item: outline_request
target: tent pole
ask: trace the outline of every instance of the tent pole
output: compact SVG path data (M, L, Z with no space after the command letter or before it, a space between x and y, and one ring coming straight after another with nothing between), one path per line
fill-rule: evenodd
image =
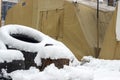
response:
M99 55L99 0L97 0L97 44L96 57L100 56Z

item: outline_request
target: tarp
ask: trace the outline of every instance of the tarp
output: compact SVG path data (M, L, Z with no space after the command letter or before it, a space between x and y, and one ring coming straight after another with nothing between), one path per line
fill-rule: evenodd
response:
M5 22L5 24L19 24L29 26L33 25L32 24L32 19L33 15L32 17L33 13L33 1L31 0L32 1L24 0L20 0L22 1L10 9L8 10Z
M64 20L65 19L69 19L63 22L67 22L67 24L64 24L64 26L66 34L67 34L68 31L65 29L68 29L67 26L70 28L70 26L72 30L69 31L72 31L68 33L71 35L77 35L72 38L76 38L74 39L71 38L71 42L69 42L69 46L71 43L72 47L74 44L74 49L72 48L70 49L76 50L73 52L77 53L76 55L80 57L82 55L93 55L95 56L96 43L97 32L96 32L97 30L96 25L97 27L97 22L96 13L97 15L96 9L86 5L82 4L79 3L79 4L68 3L65 5L69 7L64 11L69 12L64 14L65 15L69 16L66 18L64 16ZM100 49L104 38L104 34L106 31L106 29L108 25L112 15L112 12L108 11L104 11L100 10L99 15L99 26L100 34L99 32L100 42ZM67 36L63 38L66 38L67 37L68 40L68 36ZM73 19L78 18L75 20ZM78 25L77 23L78 21ZM69 14L70 13L72 14Z
M96 14L96 9L86 5L79 3L73 3L68 1L60 0L50 0L52 1L46 0L20 0L22 1L8 11L6 19L6 24L19 24L32 27L39 30L44 33L56 39L61 41L70 48L70 49L75 55L78 59L80 59L84 56L90 55L95 56L96 42L97 44L96 37L97 37L96 32L97 21ZM101 46L103 41L104 35L105 32L110 19L111 19L112 13L111 11L100 11L99 25L100 29L100 46ZM42 3L45 3L41 5L38 5Z
M117 18L117 14L119 14L120 14L120 13L118 13L118 7L117 7L115 12L114 13L114 14L110 23L106 32L105 37L102 48L99 58L108 59L120 59L120 41L117 40L116 35L116 28L117 24L116 26Z

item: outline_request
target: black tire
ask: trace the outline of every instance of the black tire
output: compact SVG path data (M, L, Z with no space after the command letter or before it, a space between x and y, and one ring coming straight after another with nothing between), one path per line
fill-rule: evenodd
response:
M23 55L20 51L14 50L0 50L0 80L12 80L12 78L11 77L6 75L7 76L4 76L4 72L3 69L8 73L9 73L16 70L22 70L20 69L24 70L25 68L24 60Z
M35 66L36 66L34 62L34 59L36 55L39 50L39 49L38 45L39 47L41 40L42 42L42 37L40 36L45 35L36 30L25 26L17 25L7 25L3 27L2 27L0 31L0 35L2 40L5 44L7 48L8 49L12 49L19 50L23 53L25 60L25 68L28 69L30 68L28 67ZM18 44L13 44L16 43ZM24 49L23 47L24 45Z
M4 69L9 73L16 70L25 69L24 59L22 53L20 51L14 50L0 50L0 73L2 73L2 69Z

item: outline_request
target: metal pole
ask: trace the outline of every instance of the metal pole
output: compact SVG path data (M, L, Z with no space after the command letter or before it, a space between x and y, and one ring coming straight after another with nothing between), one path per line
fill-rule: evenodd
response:
M100 56L99 55L99 0L97 0L97 44L96 57Z

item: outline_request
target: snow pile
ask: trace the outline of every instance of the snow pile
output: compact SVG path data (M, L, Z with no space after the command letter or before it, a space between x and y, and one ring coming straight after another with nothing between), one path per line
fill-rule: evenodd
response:
M120 40L120 1L118 1L118 5L117 14L116 27L116 37L119 42Z
M0 49L7 50L7 49L4 43L0 40Z
M94 79L92 80L120 80L120 60L111 60L97 59L94 58L89 56L90 57L85 57L81 60L85 61L89 61L85 63L81 66L84 68L86 68L93 71L94 75ZM82 67L80 66L79 66L80 68Z
M56 59L60 59L65 58L70 59L70 62L74 64L74 65L79 64L78 61L70 50L62 43L53 39L46 35L36 30L29 27L24 26L20 25L7 25L0 28L0 33L1 39L3 42L3 43L8 45L9 47L19 49L17 50L22 50L30 52L38 52L38 54L35 59L35 63L38 65L41 65L41 58L47 58ZM38 43L32 43L23 41L15 38L10 35L13 34L19 34L28 35L26 36L31 37L38 41Z
M8 62L12 62L14 60L24 60L23 54L19 51L15 50L0 50L0 63L4 63L5 61Z
M38 72L40 71L34 68L31 69L26 71L22 70L21 71L19 70L20 71L15 71L9 74L13 79L14 80L37 80L35 79L40 80L92 80L93 78L92 74L90 73L89 72L89 71L84 70L72 67L66 66L62 69L60 69L56 68L54 64L52 64L46 68L43 72Z
M79 64L78 60L74 57L73 53L63 45L62 44L60 45L55 45L43 47L41 47L40 51L39 51L37 56L35 58L35 62L39 67L42 63L41 62L41 58L48 59L46 58L55 59L63 59L61 58L66 59L70 59L70 64L73 63L71 64L75 65Z
M82 62L81 60L82 66L89 68L92 68L94 70L101 70L104 71L102 70L115 71L120 71L120 60L108 60L100 59L96 59L90 56L85 56L84 58L83 56Z
M30 43L22 41L12 37L12 36L9 35L12 34L22 34L27 35L34 38L40 42L41 42L43 34L42 36L42 33L39 33L38 31L28 27L17 25L7 25L0 28L0 32L1 40L5 43L3 44L8 44L9 47L16 48L20 50L22 50L30 52L34 52L39 51L38 45L39 47L40 44L39 43L35 45L34 43Z
M50 65L44 69L45 70L41 72L37 69L32 67L28 70L21 70L15 71L7 75L10 75L13 79L14 80L37 80L35 79L40 80L120 80L120 60L109 60L97 59L90 56L89 56L82 58L81 64L83 61L87 61L85 63L77 66L64 66L64 68L60 69L59 69L53 64Z

